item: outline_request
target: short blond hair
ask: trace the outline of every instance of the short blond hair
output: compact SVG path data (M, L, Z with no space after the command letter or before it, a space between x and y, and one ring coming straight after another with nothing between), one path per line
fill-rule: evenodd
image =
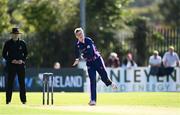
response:
M154 50L153 52L154 54L158 54L160 53L156 50Z
M80 31L84 33L83 29L80 27L78 29L77 27L74 31L74 35L75 34Z
M174 50L174 47L173 46L169 46L169 50L170 49Z

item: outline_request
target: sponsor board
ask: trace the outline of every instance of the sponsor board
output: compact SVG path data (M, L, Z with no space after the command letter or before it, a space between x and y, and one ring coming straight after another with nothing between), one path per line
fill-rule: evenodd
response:
M81 69L70 69L72 68L66 69L55 70L53 69L45 69L43 68L38 70L33 68L31 68L26 70L26 75L25 79L26 89L28 91L42 91L42 83L43 73L50 72L54 74L53 82L54 90L55 91L73 92L83 92L84 82L84 71ZM0 91L4 91L5 89L5 76L1 75L0 78ZM14 82L14 90L19 90L19 86L17 76ZM48 83L51 84L51 83L52 82Z
M118 89L114 91L121 92L180 92L180 68L176 68L172 75L159 77L149 75L149 68L147 67L138 67L136 68L127 69L121 68L115 68L117 69L111 68L107 68L107 72L110 79L118 85ZM108 87L106 87L104 83L101 80L100 76L98 74L97 79L97 91L100 92L114 92L110 86ZM86 79L85 87L85 91L89 91L90 87L89 86L89 78Z

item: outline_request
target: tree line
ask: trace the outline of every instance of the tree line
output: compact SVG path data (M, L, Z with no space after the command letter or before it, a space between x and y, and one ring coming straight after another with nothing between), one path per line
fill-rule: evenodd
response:
M80 14L80 10L79 8L80 4L80 0L10 0L8 1L4 0L0 0L0 32L1 48L3 45L4 41L10 37L9 33L12 27L19 27L23 33L21 37L27 42L29 54L27 63L28 67L52 67L54 62L59 61L63 67L70 67L74 59L74 49L75 37L73 32L76 27L79 27L80 23L79 20ZM141 61L137 61L139 65L144 65L149 51L147 51L148 47L148 43L147 43L149 28L148 24L150 17L147 17L135 15L128 10L128 6L133 1L129 0L96 0L94 1L90 0L86 0L86 32L88 36L92 37L101 53L106 59L111 51L116 52L121 56L132 50L126 47L130 45L129 42L123 41L119 38L118 33L124 30L130 33L133 33L133 37L131 39L136 56ZM179 11L179 9L176 3L178 0L166 0L159 5L162 16L164 17L162 21L169 24L173 26L179 24L178 15L174 17L170 16L174 10ZM168 5L175 5L167 7L169 12L165 12L165 6ZM172 4L169 4L170 1L173 1Z

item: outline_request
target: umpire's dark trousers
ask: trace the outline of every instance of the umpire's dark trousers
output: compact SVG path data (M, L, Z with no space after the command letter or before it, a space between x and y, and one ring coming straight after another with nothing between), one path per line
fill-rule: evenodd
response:
M22 103L25 102L26 102L26 96L25 81L25 68L24 64L19 65L17 64L8 64L7 69L8 73L6 81L6 103L9 104L7 103L11 102L13 87L14 82L16 75L18 75L18 79L20 91L20 98Z
M107 86L111 85L112 83L110 79L108 77L107 73L105 69L104 61L103 61L102 57L98 57L97 59L93 61L89 61L88 63L88 60L86 64L87 66L88 72L90 80L90 85L91 97L91 101L96 101L97 94L96 89L96 71L98 72L101 77L101 79L105 84Z

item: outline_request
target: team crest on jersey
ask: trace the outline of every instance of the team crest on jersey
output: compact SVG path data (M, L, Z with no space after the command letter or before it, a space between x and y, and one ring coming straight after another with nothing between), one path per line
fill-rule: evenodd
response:
M87 48L90 48L90 45L87 45Z
M20 51L22 48L22 46L20 46L19 49Z
M87 66L87 69L90 69L90 66Z
M104 69L102 65L101 67L99 68L103 70Z

